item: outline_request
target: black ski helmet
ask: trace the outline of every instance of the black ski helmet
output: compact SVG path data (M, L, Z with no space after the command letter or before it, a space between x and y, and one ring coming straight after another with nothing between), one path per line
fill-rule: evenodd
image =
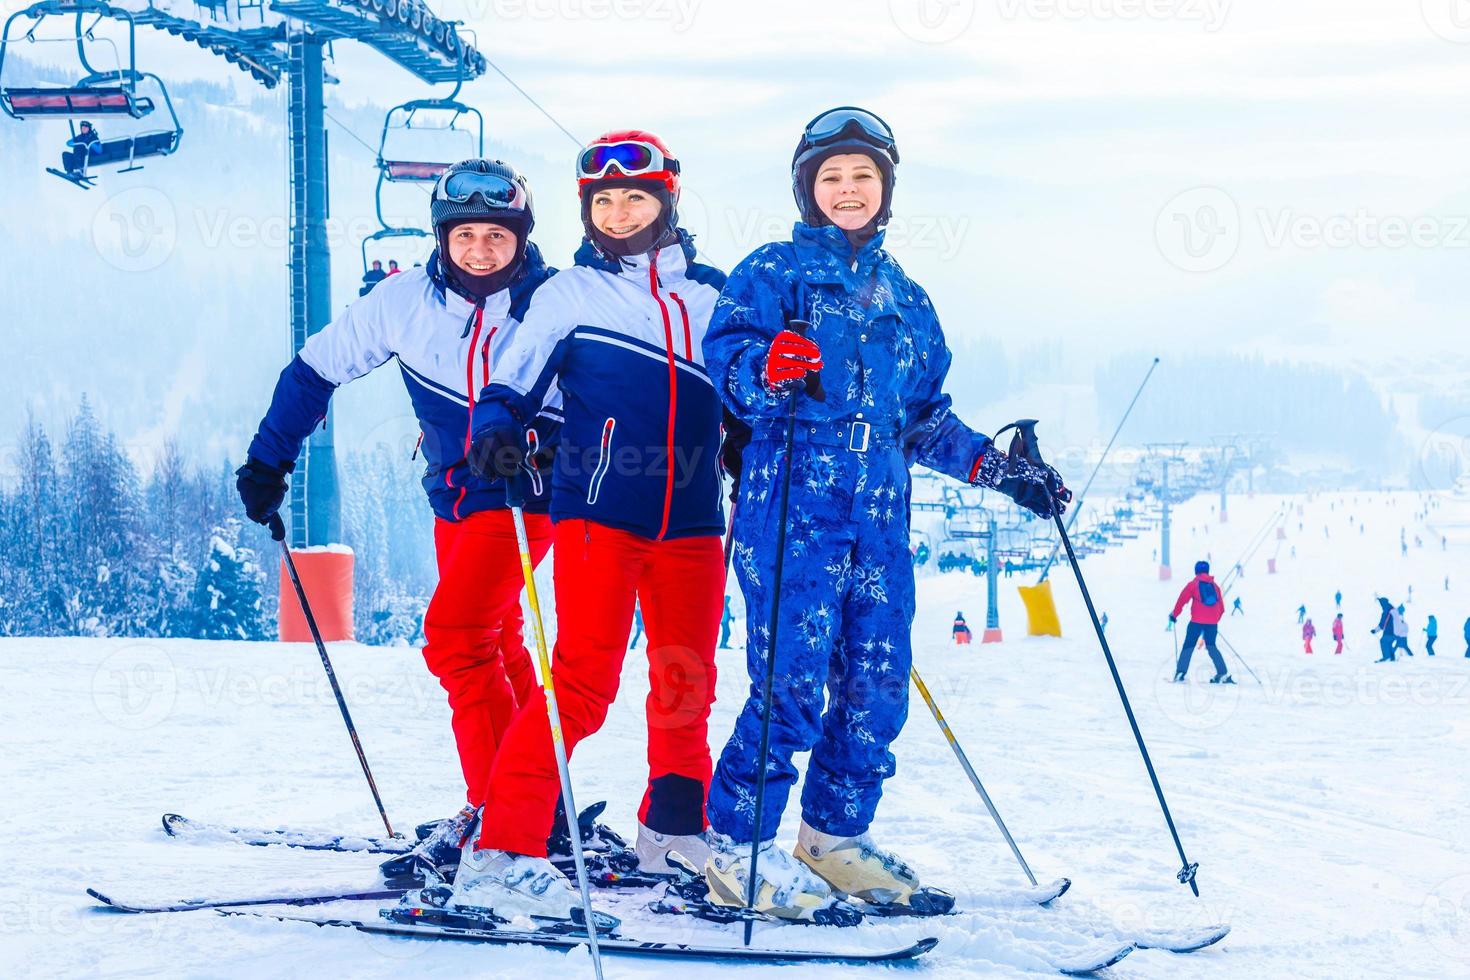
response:
M463 161L448 168L435 184L430 203L430 217L439 253L439 266L447 280L479 299L483 299L505 287L520 274L534 221L533 197L528 182L511 166L502 161L475 158ZM448 233L451 228L464 222L491 222L505 226L517 237L517 248L514 260L504 268L484 276L473 275L457 267L449 257Z
M888 223L891 217L892 197L899 156L891 127L874 113L852 106L842 106L822 112L805 127L792 159L792 186L798 209L804 222L815 227L831 224L816 204L813 189L816 174L823 162L833 156L849 153L863 153L873 158L883 177L883 200L878 213L868 226L875 231Z

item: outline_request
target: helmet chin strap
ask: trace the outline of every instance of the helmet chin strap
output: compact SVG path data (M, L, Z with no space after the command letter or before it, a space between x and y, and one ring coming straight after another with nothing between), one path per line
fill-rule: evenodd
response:
M660 219L624 238L615 238L606 234L594 226L590 230L595 245L603 252L622 258L643 254L663 245L669 244L677 238L673 230L666 227L661 215Z

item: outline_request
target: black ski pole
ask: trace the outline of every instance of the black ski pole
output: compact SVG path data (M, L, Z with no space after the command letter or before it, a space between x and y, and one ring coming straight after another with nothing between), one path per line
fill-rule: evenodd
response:
M1237 649L1221 634L1217 633L1217 638L1226 645L1231 652L1240 662L1258 683L1264 686L1259 677L1239 653Z
M1091 620L1162 811L1182 863L1181 869L1176 876L1180 882L1188 885L1196 897L1200 895L1196 879L1198 864L1188 860L1121 678L1107 641L1060 513L1053 506L1052 516L1086 605ZM1036 420L1021 420L1014 423L1024 458L1038 466L1045 465L1040 455L1035 432ZM1012 450L1018 449L1013 442Z
M1156 356L1115 429L1099 460L1076 499L1072 514L1067 523L1069 529L1080 515L1083 502L1095 479L1106 462L1111 450L1159 362L1160 358ZM1059 542L1054 544L1038 579L1038 584L1046 581L1060 547Z
M279 545L284 562L334 695L375 802L385 827L390 837L398 837L391 825L361 744L356 728L352 720L303 586L286 542L284 522L278 513L271 517L270 531L273 538Z
M791 392L784 440L785 464L779 501L775 544L776 548L770 614L768 626L767 664L763 681L761 734L753 822L753 835L746 901L747 912L755 907L759 879L757 875L758 854L762 841L763 807L767 778L771 714L778 635L779 614L790 495L794 465L794 450L796 419L796 392ZM804 389L813 398L820 401L825 399L818 372L808 372ZM806 321L790 320L789 328L804 337L810 325ZM744 944L748 946L752 939L753 919L747 916L744 925Z

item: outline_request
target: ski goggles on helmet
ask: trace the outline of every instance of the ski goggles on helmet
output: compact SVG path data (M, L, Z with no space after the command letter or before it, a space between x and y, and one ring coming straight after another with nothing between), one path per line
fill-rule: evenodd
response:
M492 208L511 210L524 210L527 206L527 197L525 189L520 183L498 174L484 173L472 170L448 171L439 178L434 191L434 198L460 204L468 203L478 193L486 205Z
M888 152L894 162L898 162L896 143L891 127L877 115L856 107L839 107L824 112L807 124L804 131L805 140L810 146L819 147L830 145L850 137L855 137L879 147Z
M580 180L601 179L611 175L631 177L664 172L679 174L679 161L665 155L659 148L647 142L632 140L588 146L580 155L577 164L577 175Z

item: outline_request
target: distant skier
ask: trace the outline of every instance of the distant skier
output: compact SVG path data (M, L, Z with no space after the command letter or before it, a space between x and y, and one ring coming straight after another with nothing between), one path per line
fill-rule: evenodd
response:
M724 598L724 603L721 622L721 637L718 649L731 649L729 642L734 616L731 607L731 596L727 594Z
M1331 632L1336 645L1334 652L1335 655L1341 655L1343 651L1345 633L1342 613L1337 613L1332 625Z
M1231 613L1231 616L1238 615L1244 615L1241 597L1236 597L1233 601Z
M1341 609L1342 601L1342 593L1340 589L1335 592L1334 597L1335 606L1337 609Z
M955 643L961 645L970 645L972 638L972 633L966 622L962 612L957 612L955 618L952 629L952 638Z
M1404 604L1400 605L1392 610L1392 626L1394 637L1394 651L1402 650L1408 656L1414 656L1408 644L1409 629Z
M1305 620L1306 616L1306 607L1302 604L1298 609L1298 625L1302 624Z
M1393 629L1394 629L1394 610L1389 600L1384 597L1379 597L1380 615L1377 625L1369 632L1379 637L1381 656L1377 663L1395 661Z
M1470 617L1467 618L1463 627L1463 635L1466 645L1466 650L1465 657L1470 659Z
M1190 603L1190 619L1180 651L1175 674L1175 682L1185 681L1195 646L1202 637L1217 673L1210 683L1234 683L1217 648L1218 623L1222 615L1224 606L1219 588L1209 572L1209 562L1199 561L1194 566L1195 576L1181 591L1168 621L1172 629L1186 602Z
M641 604L635 604L633 614L633 626L634 632L630 640L629 649L635 648L637 644L644 634L644 625Z
M1107 628L1109 620L1107 612L1103 612L1100 619L1100 626L1103 632L1105 632Z
M1434 650L1434 646L1438 636L1438 627L1436 615L1431 614L1427 618L1427 624L1423 631L1426 633L1426 646L1428 656L1435 656Z
M383 271L381 260L374 259L371 264L371 268L362 277L363 284L359 291L359 296L365 296L372 288L385 279L387 274Z
M85 177L88 159L100 146L100 135L89 121L80 121L78 129L78 133L66 142L67 149L62 154L63 169L73 178Z
M1305 654L1313 654L1312 641L1316 635L1316 630L1311 620L1307 619L1302 627L1302 636Z

